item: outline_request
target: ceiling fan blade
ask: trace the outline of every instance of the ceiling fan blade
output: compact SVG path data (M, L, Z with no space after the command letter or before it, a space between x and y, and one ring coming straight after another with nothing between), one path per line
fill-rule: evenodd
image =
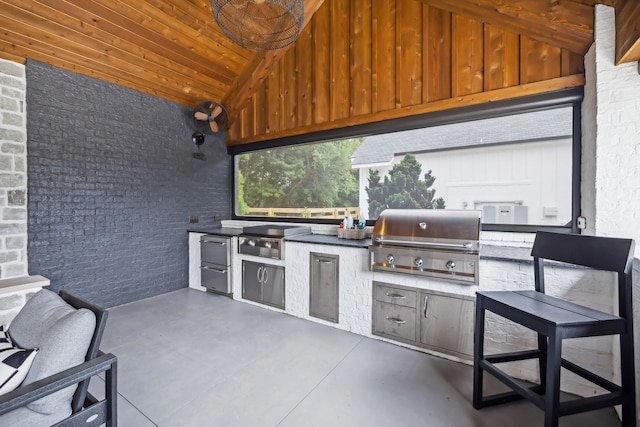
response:
M212 111L211 115L214 119L221 114L223 110L221 106L219 105L217 105Z
M219 131L219 127L217 123L214 121L210 121L209 123L211 131L214 133L217 133Z
M205 113L197 111L194 114L195 119L198 120L205 121L209 120L209 115Z

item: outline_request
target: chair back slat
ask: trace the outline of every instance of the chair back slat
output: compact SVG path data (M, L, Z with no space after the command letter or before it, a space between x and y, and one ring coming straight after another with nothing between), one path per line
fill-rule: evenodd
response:
M83 308L91 310L94 314L96 318L96 326L85 358L85 362L93 359L98 355L100 344L106 325L108 315L108 311L90 302L62 290L59 293L60 297L76 309ZM72 401L72 412L75 413L79 411L84 404L88 389L89 383L89 379L79 383Z
M630 271L634 253L634 241L630 239L611 238L537 231L531 255L534 257L579 265L595 269L623 273Z

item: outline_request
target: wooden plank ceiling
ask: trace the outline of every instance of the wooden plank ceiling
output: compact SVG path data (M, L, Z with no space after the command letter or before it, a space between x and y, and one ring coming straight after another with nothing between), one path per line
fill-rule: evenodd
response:
M239 117L229 129L229 146L315 133L336 128L341 128L545 92L583 85L583 55L489 24L416 1L390 0L326 0L294 45L282 58L241 108Z
M223 101L234 120L246 108L247 102L271 75L274 68L291 66L283 60L288 50L303 42L304 48L319 49L349 49L349 46L317 45L318 38L311 47L308 38L280 51L254 52L236 45L223 35L213 19L208 0L30 0L0 0L0 58L21 62L30 58L190 106L204 99ZM593 9L596 2L615 6L618 17L618 61L630 61L640 59L640 6L636 0L447 0L394 0L394 4L407 3L407 10L415 9L415 3L434 7L554 46L572 54L583 55L593 41ZM329 33L341 16L322 16L314 21L314 34ZM311 21L316 11L320 10L325 0L305 0L305 24ZM362 76L357 69L344 78L356 80ZM384 14L374 10L374 15L384 20ZM396 83L378 81L379 87ZM310 72L309 78L324 78ZM363 34L353 34L355 39ZM362 5L373 3L369 0Z

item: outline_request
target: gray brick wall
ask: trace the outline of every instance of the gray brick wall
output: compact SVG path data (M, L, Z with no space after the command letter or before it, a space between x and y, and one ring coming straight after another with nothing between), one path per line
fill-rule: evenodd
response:
M191 141L192 126L189 108L155 97L34 61L27 61L28 201L29 273L50 277L52 290L66 289L109 307L157 295L188 286L188 217L196 214L200 219L199 226L215 223L214 214L228 219L231 214L231 158L225 151L223 136L209 136L201 149L208 156L206 161L192 159L195 146Z

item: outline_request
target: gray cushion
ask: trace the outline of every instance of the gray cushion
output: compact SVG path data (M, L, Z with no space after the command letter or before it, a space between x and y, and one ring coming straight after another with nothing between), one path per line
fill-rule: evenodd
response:
M76 309L68 304L56 293L43 289L30 298L22 309L10 324L9 333L12 338L19 346L40 349L22 385L28 384L77 365L83 363L95 329L96 321L94 313L87 309ZM31 403L27 407L32 410L44 414L51 414L63 411L70 413L70 402L77 386L72 386Z
M68 417L70 410L63 411L61 410L57 413L45 415L31 410L26 407L21 407L0 416L0 426L15 427L49 427L58 422L63 420Z

